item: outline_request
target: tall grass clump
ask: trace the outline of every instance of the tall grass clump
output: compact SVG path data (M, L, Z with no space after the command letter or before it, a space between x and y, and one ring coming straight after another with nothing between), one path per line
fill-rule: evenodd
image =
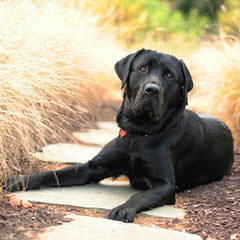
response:
M44 145L50 142L62 141L71 138L71 131L73 127L79 127L79 122L84 123L83 116L88 111L90 107L94 107L108 96L107 90L114 89L116 83L112 78L112 64L123 55L112 36L105 34L97 25L98 19L85 9L83 5L77 9L72 6L67 2L56 1L7 0L9 1L0 1L0 105L0 184L4 181L5 176L13 171L20 173L28 171L23 166L28 166L31 159L31 152L38 150Z
M234 134L235 144L236 147L240 147L240 54L239 56L240 48L240 41L235 39L236 40L230 42L224 39L207 46L203 46L189 56L188 59L195 81L196 89L192 96L190 103L190 107L193 108L199 112L211 114L225 121L229 126Z

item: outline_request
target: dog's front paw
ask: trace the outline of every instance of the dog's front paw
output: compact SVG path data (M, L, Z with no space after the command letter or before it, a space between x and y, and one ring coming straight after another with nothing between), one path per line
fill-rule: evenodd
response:
M134 208L130 208L124 204L112 209L107 218L110 219L120 221L127 223L132 223L134 220L135 215L136 217L136 210Z
M24 175L19 175L17 176L12 176L8 177L6 181L3 183L2 188L7 191L12 192L20 191L25 189L26 188L25 186Z

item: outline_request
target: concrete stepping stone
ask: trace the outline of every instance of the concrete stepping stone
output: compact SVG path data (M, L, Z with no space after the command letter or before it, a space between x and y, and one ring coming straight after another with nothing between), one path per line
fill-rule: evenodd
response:
M105 129L91 129L86 132L74 132L73 134L74 138L75 138L80 141L87 144L92 144L96 145L103 146L110 141L118 136L118 132L116 133L110 131Z
M65 205L79 207L93 208L106 209L111 209L125 202L131 196L139 190L132 189L127 182L108 181L104 180L97 184L90 184L82 186L63 187L55 188L46 188L38 190L33 190L25 192L20 192L14 193L22 199L27 200L46 203ZM185 213L183 209L175 208L175 207L166 205L166 206L155 208L151 210L143 212L144 214L161 217L172 218L183 218Z
M39 159L45 161L52 162L73 163L84 163L90 160L96 155L100 152L101 148L100 147L96 147L84 145L71 144L65 143L61 143L57 144L52 144L42 148L42 152L33 153L34 156Z
M113 240L133 239L144 240L148 239L161 240L201 240L202 238L197 235L171 230L160 228L146 227L131 223L124 223L101 218L96 218L84 216L75 216L73 221L57 226L48 228L46 232L42 233L38 236L40 240L66 240L64 239L71 240L81 239L88 240ZM72 215L68 217L72 218Z
M119 130L119 128L116 122L100 121L96 123L97 125L100 129L104 129L116 134L118 134Z
M91 129L85 132L75 132L74 131L73 136L80 141L85 143L92 144L96 145L103 146L110 141L118 136L119 132L119 128L115 122L101 121L99 122L97 122L97 127L98 125L99 129Z

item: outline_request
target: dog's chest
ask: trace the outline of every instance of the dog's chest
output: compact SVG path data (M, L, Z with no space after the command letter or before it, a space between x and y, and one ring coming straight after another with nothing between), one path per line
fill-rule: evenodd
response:
M156 143L156 139L153 137L149 135L146 136L142 135L138 135L133 137L132 137L130 141L129 142L129 149L128 156L129 154L128 166L130 182L133 187L139 189L147 189L152 187L152 184L149 177L151 176L149 169L151 169L153 159L150 152L161 143Z
M138 156L138 155L142 156L144 152L148 151L149 150L157 148L161 146L162 139L163 138L158 136L158 137L150 135L134 135L134 136L130 138L129 143L129 149L128 149L130 157L131 156Z
M130 161L134 162L133 166L141 165L146 167L151 165L152 167L156 165L157 166L161 160L162 159L166 157L166 155L171 147L173 142L172 141L168 134L158 134L156 135L135 135L131 138L129 140L128 150L128 154Z

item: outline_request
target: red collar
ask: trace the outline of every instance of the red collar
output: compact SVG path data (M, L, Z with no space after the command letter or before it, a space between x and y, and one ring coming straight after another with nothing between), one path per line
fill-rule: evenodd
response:
M126 136L127 132L126 130L121 129L119 134L120 136L120 138L124 138Z

